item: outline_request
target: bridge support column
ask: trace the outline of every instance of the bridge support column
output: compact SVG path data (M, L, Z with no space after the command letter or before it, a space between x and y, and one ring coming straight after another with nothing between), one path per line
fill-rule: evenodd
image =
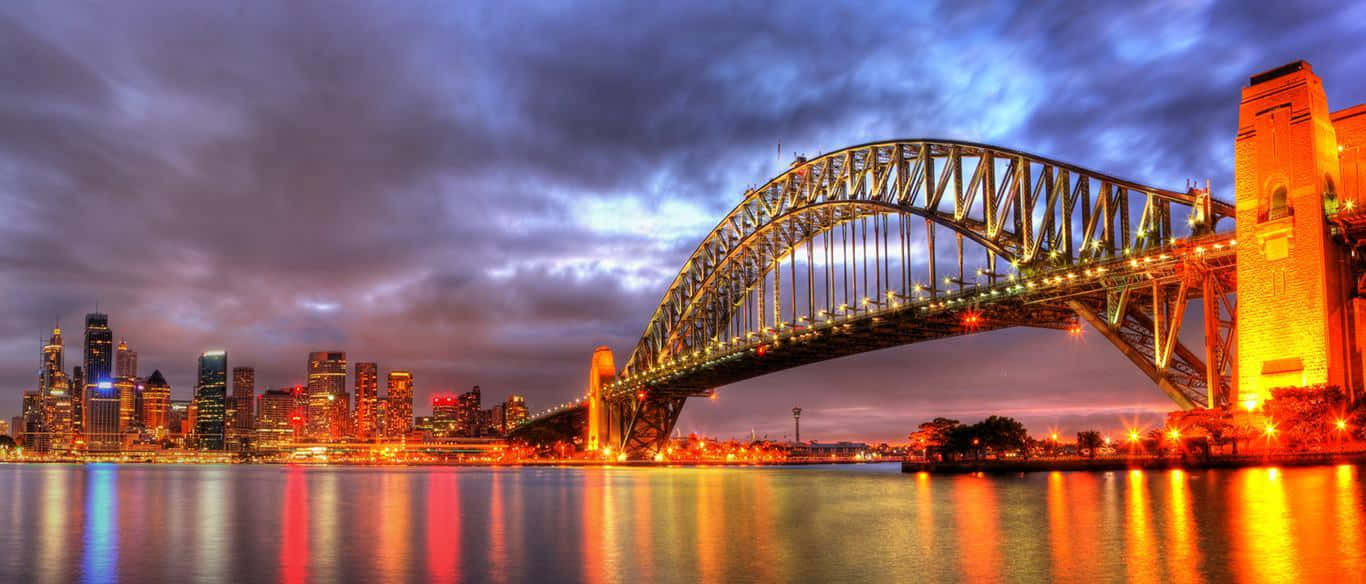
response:
M1354 388L1351 360L1350 311L1346 300L1351 280L1345 261L1346 250L1333 236L1328 215L1336 212L1340 179L1339 144L1322 85L1307 62L1300 61L1253 76L1243 91L1235 146L1237 254L1238 387L1245 401L1267 400L1273 388L1289 386L1337 385L1350 393Z
M595 452L604 447L618 444L621 438L618 432L613 431L621 426L615 418L619 418L619 414L614 415L616 409L604 393L604 387L612 383L616 377L613 353L609 347L601 346L594 350L591 362L588 384L587 422L584 427L586 434L584 442L586 450Z

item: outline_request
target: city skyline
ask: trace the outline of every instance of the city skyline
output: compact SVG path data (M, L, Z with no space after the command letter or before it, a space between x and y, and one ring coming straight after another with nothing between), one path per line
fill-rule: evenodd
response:
M0 313L0 400L17 405L34 382L35 339L58 317L71 328L94 307L117 316L144 365L156 363L178 394L194 384L196 353L226 346L264 380L305 383L291 356L330 347L420 374L415 401L425 403L433 391L480 384L524 393L533 404L556 404L580 395L590 349L607 344L624 360L666 286L693 247L744 192L806 154L887 137L945 136L1018 148L1164 188L1210 179L1216 198L1231 200L1236 100L1248 74L1304 57L1327 79L1330 103L1352 103L1366 85L1353 71L1363 50L1349 42L1362 8L1352 5L1289 6L1274 15L1204 4L1143 8L1116 22L1098 8L1059 18L1057 11L937 6L796 8L602 5L593 19L634 22L635 34L608 34L554 8L485 9L434 18L356 6L347 11L278 6L180 11L150 2L136 19L113 7L74 8L48 3L4 7L0 47L28 57L4 65L7 78L28 80L2 89L0 157L10 169L3 208L25 210L0 227L6 305ZM973 420L992 412L1015 415L1034 429L1087 427L1139 416L1153 421L1171 404L1090 332L1079 341L1045 331L1019 330L906 347L844 359L725 387L718 402L685 410L679 429L720 436L787 433L790 407L804 407L803 432L824 438L896 439L918 419L938 414ZM849 23L825 43L765 45L753 35L802 39L812 20ZM888 22L907 23L896 38L855 33ZM992 367L975 367L969 354L999 354Z

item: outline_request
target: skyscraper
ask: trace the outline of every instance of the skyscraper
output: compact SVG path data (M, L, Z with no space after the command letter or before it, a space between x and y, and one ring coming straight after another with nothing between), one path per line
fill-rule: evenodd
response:
M60 327L54 327L49 341L43 345L39 382L39 389L43 403L43 419L40 424L49 435L53 446L65 448L72 444L72 393L69 381L64 370L64 350Z
M138 361L137 352L130 350L125 340L121 339L116 347L115 356L115 377L125 377L131 379L137 377Z
M390 436L402 436L413 429L413 377L411 373L406 371L391 371L387 377L387 407L389 416L386 422L386 433Z
M146 431L156 438L163 438L171 431L169 415L171 388L159 370L155 370L145 383L142 394L141 422Z
M274 448L287 444L293 440L294 430L293 417L296 413L295 396L294 388L266 390L260 395L258 413L255 423L258 448Z
M432 414L431 419L432 431L434 435L444 437L456 436L458 434L460 417L460 399L454 394L436 394L431 398Z
M73 387L73 392L79 392L80 409L73 406L73 414L77 408L81 410L80 422L83 434L88 428L88 422L91 418L85 410L88 406L91 396L95 394L96 386L102 381L112 381L112 367L113 349L112 334L106 314L96 312L87 314L85 320L82 387Z
M195 433L199 448L205 450L222 450L225 446L225 421L227 390L227 359L225 351L211 351L201 354L198 363L198 380L195 396Z
M523 396L517 395L510 395L505 401L503 405L502 428L502 433L505 434L511 430L528 417L529 413Z
M72 414L71 434L74 440L79 440L83 434L84 422L84 408L86 389L84 370L82 366L77 365L73 367L72 373L68 381L69 392L71 396Z
M119 397L119 432L127 432L140 424L140 417L137 408L137 353L131 350L124 339L120 340L115 349L114 356L114 385Z
M25 446L30 449L37 452L47 452L50 447L50 436L46 428L46 409L42 393L38 391L31 391L23 393L22 408L22 422L21 437Z
M232 408L233 415L231 419L232 433L244 438L250 436L254 421L255 386L254 368L250 367L233 367Z
M344 430L345 422L344 412L350 408L345 400L346 374L346 357L344 352L313 352L309 354L308 369L308 391L309 401L307 425L309 438L323 440L340 438Z
M113 376L112 366L113 354L112 332L109 327L108 316L101 313L88 313L86 318L84 356L85 389L87 393L102 381L113 381Z
M117 451L121 448L122 436L120 429L120 395L113 382L106 379L94 385L87 394L85 408L85 439L88 451L107 452Z
M372 362L358 362L355 367L355 420L354 424L356 436L362 439L368 439L376 436L379 425L378 417L378 383L377 364Z
M457 427L456 431L459 436L476 437L482 435L483 424L480 418L481 410L481 392L480 387L476 385L471 390L460 395L458 400Z

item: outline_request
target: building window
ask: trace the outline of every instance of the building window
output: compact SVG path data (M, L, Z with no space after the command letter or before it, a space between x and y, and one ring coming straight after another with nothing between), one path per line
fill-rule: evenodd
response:
M1284 184L1276 186L1271 195L1269 211L1267 217L1268 220L1275 220L1289 215L1289 210L1287 204L1287 190Z

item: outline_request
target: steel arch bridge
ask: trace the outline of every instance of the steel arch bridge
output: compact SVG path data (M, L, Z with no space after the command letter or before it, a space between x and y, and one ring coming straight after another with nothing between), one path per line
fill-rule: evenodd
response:
M716 387L791 367L892 346L1016 326L1078 331L1082 320L1094 326L1181 408L1225 403L1234 372L1234 246L1231 205L1214 200L1206 187L1175 191L1154 188L1027 153L983 144L941 140L897 140L852 146L808 160L800 157L785 171L746 194L697 247L668 288L621 372L595 354L588 395L534 416L513 433L524 438L557 433L584 436L585 448L609 447L647 457L663 447L687 398L710 395ZM1206 342L1200 354L1183 345L1178 337L1189 302L1202 298Z

